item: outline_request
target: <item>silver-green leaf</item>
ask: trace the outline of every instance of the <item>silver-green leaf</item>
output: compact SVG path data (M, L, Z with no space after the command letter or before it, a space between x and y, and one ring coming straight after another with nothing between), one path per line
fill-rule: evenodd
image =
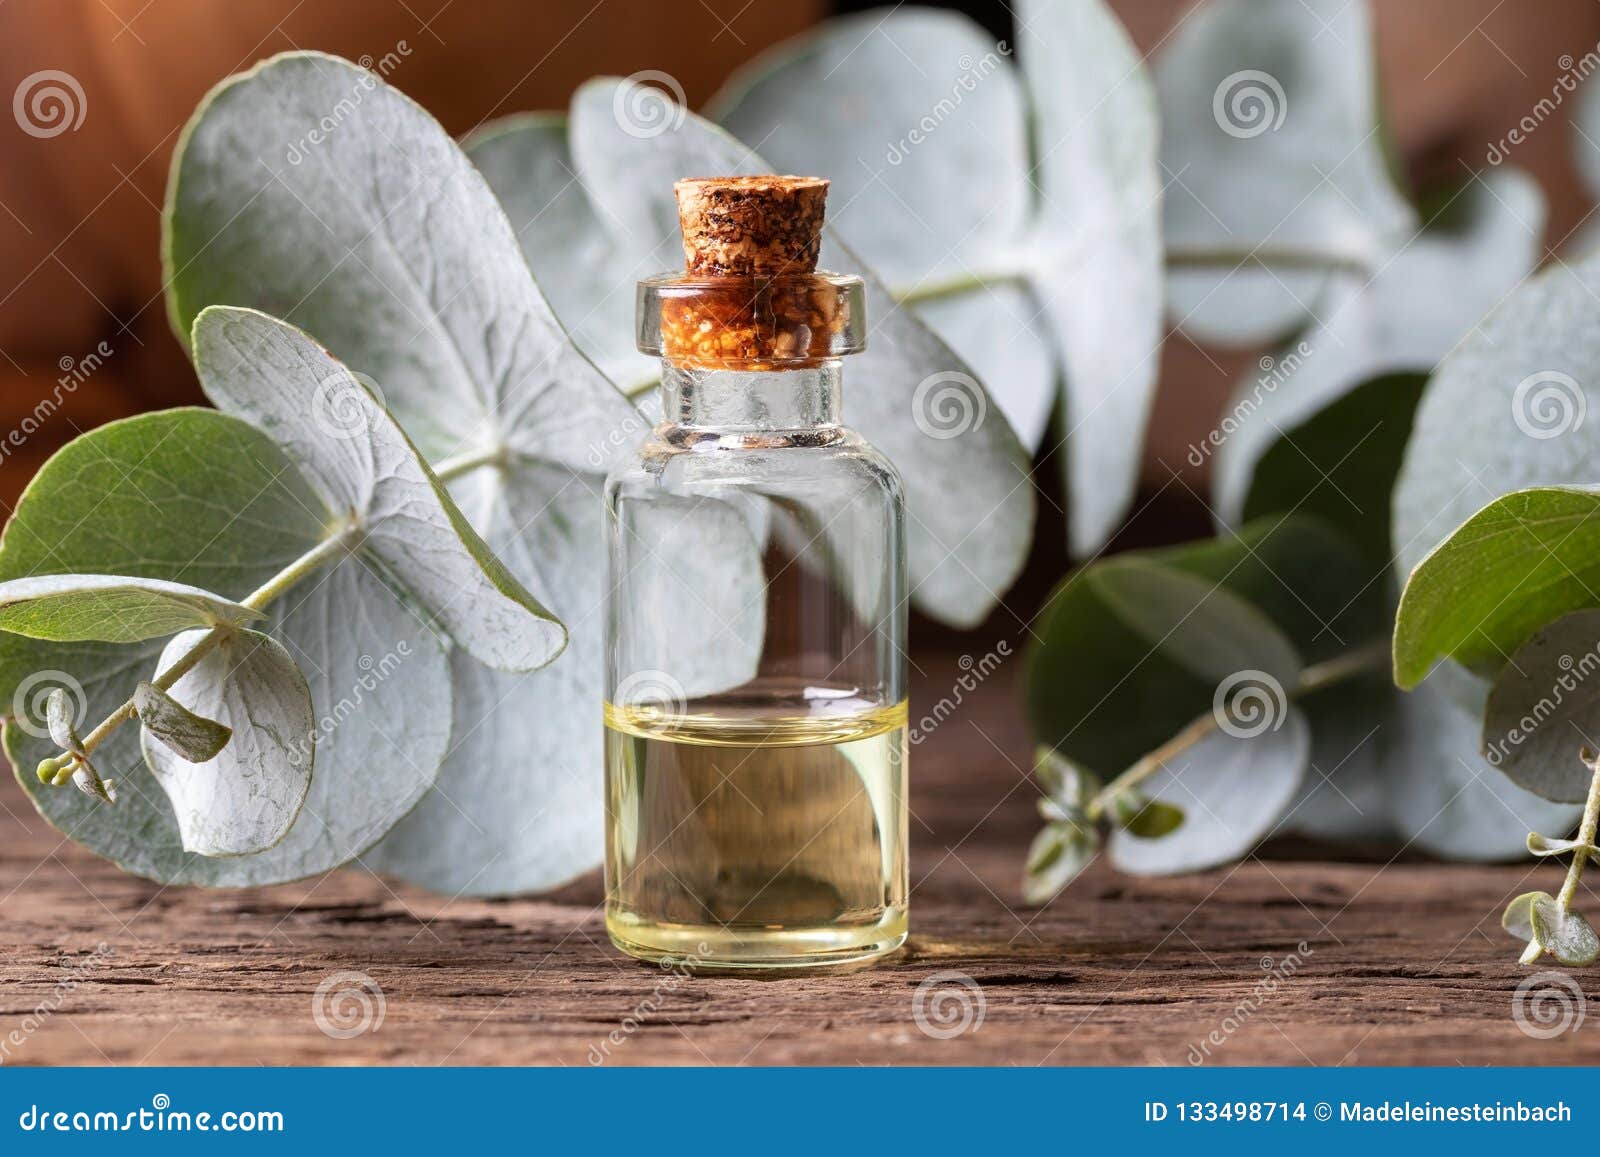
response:
M231 728L219 722L196 714L153 683L143 682L137 686L133 698L136 713L146 733L185 760L200 764L214 758L228 742L232 734Z
M282 842L297 819L311 784L314 758L314 714L308 683L285 648L268 636L252 630L228 630L173 686L173 692L232 732L230 739L206 759L189 759L146 729L143 739L143 758L171 801L184 848L204 856L246 856L268 850ZM162 674L190 653L203 636L201 632L186 632L170 641L157 668Z

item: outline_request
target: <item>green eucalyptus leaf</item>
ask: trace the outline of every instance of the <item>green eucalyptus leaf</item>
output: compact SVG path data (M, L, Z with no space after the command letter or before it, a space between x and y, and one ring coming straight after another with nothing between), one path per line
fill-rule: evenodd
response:
M1382 375L1365 382L1298 421L1275 402L1280 392L1260 393L1261 403L1221 448L1217 459L1215 487L1224 518L1241 509L1243 519L1255 521L1271 513L1294 510L1316 517L1350 537L1375 571L1387 572L1391 565L1389 502L1416 408L1427 380L1424 373ZM1252 437L1264 427L1270 440L1254 462L1232 449L1237 438ZM1237 393L1233 413L1239 413L1243 398L1258 395ZM1263 376L1256 385L1274 381Z
M0 630L53 642L91 642L128 643L166 637L191 627L241 623L261 617L259 612L191 586L154 579L93 574L87 575L42 575L0 582Z
M1222 252L1230 256L1201 268L1175 269L1168 280L1170 309L1188 331L1209 340L1248 345L1284 336L1313 316L1326 316L1332 291L1352 277L1329 269L1341 265L1365 282L1411 239L1418 221L1389 176L1377 127L1375 64L1369 8L1362 0L1314 0L1286 4L1273 0L1214 0L1182 20L1154 66L1162 123L1162 167L1172 180L1164 199L1164 226L1169 248L1174 254ZM1260 264L1231 255L1271 251L1308 255L1311 269Z
M434 460L484 461L450 483L470 519L529 592L573 626L573 644L557 663L528 676L483 670L459 649L450 656L452 686L433 700L427 730L453 720L456 733L433 793L363 863L450 893L497 894L550 887L593 867L599 845L601 732L588 713L601 694L600 607L604 593L601 475L649 426L568 339L517 252L517 238L482 177L432 117L377 78L345 61L310 53L282 56L219 87L190 123L170 190L167 259L176 279L170 305L181 328L207 304L251 305L284 314L373 380L405 429ZM704 593L740 591L761 580L759 552L745 527L725 538L726 520L712 516L705 526L684 528L674 543L699 599L681 598L674 650L685 685L721 689L747 678L763 633ZM579 243L584 204L552 196L570 178L542 163L534 167L554 181L548 219L566 244ZM382 661L349 677L347 697L368 701L394 694ZM583 241L573 264L551 266L551 283L589 292L570 276L574 266L599 264L606 248ZM623 299L616 311L630 355L633 280L593 281ZM337 131L293 159L287 150L320 134L328 106L346 110ZM331 403L354 395L336 388L323 409L333 418L359 418L367 409L337 410ZM586 298L574 321L583 341L594 299ZM384 736L367 736L385 760L392 745ZM368 663L390 651L373 644ZM508 769L506 751L526 754ZM406 657L405 682L420 660ZM313 783L311 811L326 775Z
M217 721L203 717L190 710L165 691L148 682L141 682L135 690L133 701L140 723L149 737L161 743L183 759L198 763L213 759L227 744L232 734L231 728Z
M1117 774L1200 715L1211 711L1221 688L1241 673L1272 701L1269 711L1281 718L1285 689L1296 679L1301 662L1292 644L1265 614L1220 584L1144 559L1125 555L1079 570L1056 589L1034 627L1038 638L1027 651L1025 682L1027 711L1037 739L1105 778Z
M1582 803L1587 797L1593 773L1579 752L1600 729L1600 609L1570 613L1538 629L1509 659L1492 685L1483 717L1482 748L1487 760L1521 787L1544 798L1563 803Z
M1527 840L1527 848L1529 853L1537 857L1547 857L1568 854L1581 849L1592 855L1600 855L1600 848L1594 844L1575 839L1551 839L1537 833L1529 833Z
M1527 941L1533 939L1532 909L1535 902L1540 900L1554 902L1554 898L1547 893L1536 891L1531 891L1517 896L1509 903L1502 916L1502 928L1517 940Z
M1092 827L1079 826L1069 821L1051 822L1038 833L1031 844L1026 862L1022 889L1024 902L1031 905L1042 905L1055 897L1092 862L1098 851L1098 838Z
M1237 860L1272 833L1299 788L1310 750L1311 732L1303 712L1290 705L1271 728L1239 735L1217 730L1184 752L1172 758L1139 786L1142 791L1181 814L1182 824L1164 835L1149 836L1134 827L1113 831L1107 849L1113 863L1122 871L1144 875L1194 871Z
M1479 747L1480 722L1488 687L1462 672L1460 686L1448 689L1438 677L1395 697L1393 717L1386 721L1376 736L1384 769L1389 812L1404 845L1451 859L1488 862L1518 858L1526 854L1525 835L1532 830L1571 830L1582 808L1546 800L1517 786L1484 758Z
M831 230L821 250L824 267L862 274L866 284L869 348L851 360L847 374L871 387L850 391L846 420L896 464L907 495L909 568L915 604L955 626L972 626L987 614L1022 566L1031 535L1034 509L1026 456L1003 416L994 412L985 393L950 348L901 308L841 238ZM600 217L632 251L671 267L681 260L672 183L687 173L733 174L770 171L766 163L715 126L690 114L652 137L630 133L614 112L629 97L631 82L603 79L584 84L573 99L570 141L577 170ZM959 414L954 426L942 427L932 409L947 392Z
M1184 809L1172 803L1150 798L1137 790L1122 792L1112 800L1112 817L1117 826L1135 836L1146 839L1157 839L1169 834L1182 825L1185 819Z
M1041 809L1047 805L1055 810L1054 818L1065 818L1070 814L1081 815L1099 790L1102 782L1093 773L1049 747L1041 746L1035 750L1034 773L1045 793L1041 801Z
M1592 417L1600 403L1590 372L1600 357L1600 332L1592 323L1595 295L1600 289L1600 260L1571 265L1558 262L1517 288L1442 361L1419 406L1394 498L1394 547L1404 574L1418 567L1426 557L1435 576L1472 581L1473 594L1461 589L1464 600L1476 602L1480 569L1505 590L1536 564L1523 548L1538 549L1539 526L1518 524L1522 500L1495 505L1500 497L1535 488L1582 487L1594 481L1594 464L1600 452L1600 423ZM1481 671L1496 668L1504 655L1494 655L1468 622L1434 639L1397 640L1397 675L1403 680L1418 679L1442 652L1437 644L1469 644L1464 660ZM1499 610L1493 639L1507 655L1536 627L1559 612L1531 582ZM1544 512L1578 510L1585 500L1576 493L1554 492L1531 500ZM1474 544L1475 533L1457 541L1451 536L1471 519L1477 531L1503 530L1513 546L1504 550L1492 540ZM1539 613L1523 623L1519 614L1524 603L1538 604ZM1403 603L1401 630L1413 636L1416 630ZM1455 619L1442 607L1434 625L1449 624ZM1448 538L1468 554L1437 546ZM1410 598L1419 599L1430 584L1424 582ZM1481 522L1473 516L1489 504Z
M1578 487L1546 487L1516 491L1493 500L1464 522L1418 564L1405 587L1398 614L1394 647L1396 680L1404 687L1415 686L1441 658L1451 658L1479 674L1493 677L1536 630L1569 612L1596 605L1595 584L1600 582L1600 525L1591 521L1600 509L1600 492ZM1583 652L1594 651L1597 639L1583 640Z
M1542 895L1536 895L1531 904L1532 941L1563 965L1581 967L1593 964L1600 955L1600 939L1588 922L1580 913L1563 908L1555 899Z
M1235 522L1274 509L1292 509L1303 497L1308 513L1317 513L1354 534L1378 561L1390 559L1388 508L1393 481L1417 405L1418 375L1429 373L1472 326L1533 269L1539 258L1546 214L1542 195L1533 179L1515 170L1497 170L1468 185L1453 207L1462 219L1456 227L1423 230L1369 278L1345 275L1330 285L1316 322L1279 353L1270 370L1241 381L1225 414L1237 415L1236 426L1217 450L1215 493L1222 518Z
M171 802L184 849L205 856L246 856L278 846L296 822L312 781L315 719L309 686L287 650L269 636L250 630L226 630L193 668L174 682L172 690L231 733L231 737L207 758L190 759L156 737L146 724L142 744L144 760ZM188 655L204 635L201 631L177 635L164 650L156 673L162 674Z
M319 729L317 757L322 768L289 835L271 851L229 858L199 856L185 849L174 806L144 763L136 728L120 728L94 755L98 766L118 776L119 805L114 812L37 782L31 768L56 750L27 711L15 713L5 731L5 749L36 807L58 830L130 871L166 883L232 886L278 883L328 870L364 853L430 786L449 739L450 688L445 654L436 639L361 558L346 557L328 566L270 609L271 634L287 648L309 683ZM268 435L238 419L209 410L175 410L100 426L67 445L39 470L18 503L0 547L0 580L109 566L124 574L184 583L240 599L317 546L337 518ZM0 638L0 693L25 706L41 681L56 680L81 694L79 720L101 720L125 702L157 666L161 644L46 644L11 636ZM382 670L393 655L403 656L404 672L366 686L375 663Z
M339 512L359 530L361 553L398 583L457 644L485 664L506 671L528 671L547 664L566 644L565 628L510 574L473 529L380 402L350 372L303 331L254 310L213 305L196 318L194 340L196 363L206 394L224 411L235 413L263 429L283 447L332 512ZM335 396L346 424L332 430L317 414L318 397Z

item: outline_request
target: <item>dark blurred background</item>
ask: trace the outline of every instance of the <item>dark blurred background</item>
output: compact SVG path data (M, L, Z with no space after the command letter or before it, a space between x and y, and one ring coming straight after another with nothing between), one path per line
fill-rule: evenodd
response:
M204 92L219 79L273 53L298 47L379 58L404 39L411 53L389 79L458 133L517 110L563 108L574 88L589 76L660 69L677 78L696 108L749 56L833 13L875 6L847 0L355 0L0 0L0 96L42 68L69 72L84 89L86 115L79 129L45 140L26 135L10 117L0 120L0 437L20 428L64 372L99 347L112 353L19 448L6 444L0 463L0 501L7 510L39 462L82 429L137 411L200 401L190 370L165 318L159 259L160 212L169 161L180 129ZM1456 183L1551 86L1564 53L1580 56L1600 42L1600 6L1593 0L1374 0L1382 93L1391 135L1414 191ZM1146 482L1151 492L1176 469L1200 493L1205 479L1184 458L1195 431L1209 428L1232 382L1255 357L1254 351L1201 351L1177 335L1167 342L1160 394L1146 450ZM1547 246L1555 250L1591 208L1573 168L1565 124L1532 135L1515 159L1535 174L1552 203ZM1164 497L1148 507L1122 541L1144 543L1206 533L1206 513L1193 501ZM1193 0L1112 0L1141 50L1153 54ZM1048 503L1041 508L1039 541L1014 606L1037 598L1065 569L1063 530ZM1010 12L997 1L937 4L966 11L1000 39L1012 40Z

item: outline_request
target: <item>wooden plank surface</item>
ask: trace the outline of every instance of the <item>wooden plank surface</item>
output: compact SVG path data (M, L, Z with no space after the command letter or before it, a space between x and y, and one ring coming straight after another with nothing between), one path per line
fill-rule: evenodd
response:
M609 947L602 926L598 875L549 896L505 901L445 900L352 870L277 888L216 892L165 888L125 875L55 834L8 776L0 786L0 1054L4 1063L289 1064L1187 1064L1600 1063L1600 1034L1591 1023L1546 1041L1524 1034L1514 1016L1515 990L1530 974L1497 924L1505 900L1533 886L1556 887L1558 867L1319 862L1265 857L1225 870L1172 879L1128 879L1098 864L1046 910L1025 910L1018 897L1019 862L1037 822L1008 669L913 751L913 936L905 952L877 969L842 977L759 980L689 977L629 962ZM956 672L946 661L918 681L920 702L937 699ZM1593 972L1570 973L1594 997Z

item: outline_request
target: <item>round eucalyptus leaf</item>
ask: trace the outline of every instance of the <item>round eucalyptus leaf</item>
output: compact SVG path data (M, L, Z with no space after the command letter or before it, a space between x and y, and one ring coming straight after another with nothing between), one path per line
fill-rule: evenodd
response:
M232 735L232 728L192 712L165 691L148 682L143 682L137 685L132 701L146 739L160 743L185 760L198 763L213 759L227 744Z
M1543 895L1535 895L1530 907L1532 933L1531 940L1562 964L1573 967L1587 967L1600 957L1600 938L1585 918L1578 912L1562 908L1558 901Z
M173 694L232 731L229 740L208 760L190 761L144 731L143 758L173 807L184 849L205 856L244 856L274 848L289 832L305 800L312 779L314 754L313 707L307 682L282 644L256 631L226 629L204 656L172 685ZM156 674L163 674L191 651L206 633L192 630L174 637L163 652Z
M201 309L216 304L255 307L315 334L344 364L376 381L409 434L431 459L503 447L585 469L590 444L629 416L624 401L568 339L528 271L509 223L481 175L429 113L365 68L322 53L291 51L223 81L203 100L183 132L168 191L163 249L171 317L185 344ZM330 109L341 111L336 130L325 128ZM340 411L323 402L337 423Z
M1492 861L1519 858L1526 854L1525 840L1529 831L1571 830L1582 808L1550 802L1520 788L1484 759L1479 750L1479 724L1487 687L1474 679L1470 690L1477 707L1463 706L1467 688L1453 695L1431 679L1410 692L1397 696L1394 721L1379 732L1391 815L1406 846L1457 860Z
M1537 857L1547 857L1569 854L1581 849L1591 855L1600 855L1600 847L1577 839L1552 839L1536 833L1529 833L1527 840L1527 846L1529 853Z
M510 671L528 671L550 662L566 644L566 630L504 567L469 524L392 417L373 394L308 335L290 325L253 310L212 305L195 322L194 349L203 389L219 407L257 424L278 442L331 509L359 530L359 551L414 598L454 641L486 665ZM333 425L319 410L319 399L335 395L342 422Z
M1024 902L1031 905L1046 904L1057 895L1091 863L1098 851L1098 839L1092 827L1079 825L1069 821L1051 822L1037 834L1031 844L1025 865L1022 891Z
M1554 901L1554 897L1545 892L1531 891L1517 896L1509 903L1502 916L1502 928L1514 938L1525 941L1532 939L1533 935L1532 912L1533 905L1537 900Z
M1512 492L1537 487L1586 486L1594 481L1594 467L1600 448L1600 384L1593 381L1592 368L1600 359L1600 330L1592 324L1595 296L1600 290L1600 259L1573 265L1558 262L1521 285L1471 331L1440 364L1420 404L1394 496L1394 546L1403 573L1409 573L1443 541L1489 503Z
M1510 657L1491 688L1483 717L1482 749L1489 762L1523 788L1551 801L1582 804L1587 797L1594 772L1579 753L1600 738L1600 608L1567 614L1539 629Z
M1181 326L1200 337L1224 343L1253 344L1282 337L1312 316L1325 317L1330 293L1342 275L1328 271L1330 263L1359 269L1364 281L1410 240L1418 222L1389 175L1377 126L1376 83L1370 17L1366 3L1335 0L1283 4L1275 0L1215 0L1184 18L1155 62L1162 126L1161 163L1170 180L1163 199L1167 247L1176 254L1221 252L1229 256L1200 268L1174 270L1168 282L1170 308ZM1310 269L1240 259L1247 253L1305 255Z
M1341 278L1317 310L1318 320L1272 358L1270 366L1240 381L1224 414L1234 422L1217 450L1214 489L1222 519L1233 523L1274 509L1294 509L1305 496L1312 510L1350 528L1385 564L1390 559L1388 509L1394 476L1416 408L1415 378L1396 376L1427 374L1486 313L1538 263L1546 215L1543 196L1533 179L1516 170L1497 170L1468 185L1454 204L1455 227L1423 230L1368 278ZM1340 405L1357 394L1365 395L1358 405Z
M1127 828L1114 831L1108 843L1108 853L1118 869L1139 875L1164 874L1200 870L1235 860L1246 854L1273 831L1299 787L1310 749L1311 732L1303 712L1291 705L1274 726L1247 738L1218 730L1171 759L1140 785L1142 792L1183 812L1183 823L1168 834L1149 839Z

